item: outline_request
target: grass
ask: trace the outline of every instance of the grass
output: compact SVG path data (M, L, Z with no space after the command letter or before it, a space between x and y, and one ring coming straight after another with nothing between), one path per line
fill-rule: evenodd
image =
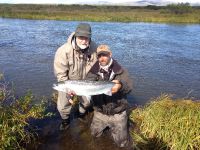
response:
M185 100L187 99L174 100L168 95L162 95L162 96L152 101L148 104L142 107L139 107L132 111L130 118L135 124L134 129L130 131L135 144L134 145L134 149L147 150L195 150L199 149L200 145L200 101ZM11 90L8 89L9 85L3 81L3 76L4 75L0 74L0 131L0 150L13 149L25 149L28 144L33 143L36 135L29 124L29 118L43 118L49 114L45 115L45 104L33 105L33 97L31 93L27 93L25 96L18 99L14 97Z
M200 11L199 7L191 7L190 11L185 12L181 13L174 11L167 7L160 7L156 6L152 7L146 6L148 7L125 6L101 6L79 5L35 5L31 4L27 5L23 4L0 4L0 17L9 18L37 19L61 20L76 21L87 21L110 22L148 22L171 23L200 23ZM175 9L177 8L172 8Z
M163 95L142 108L138 108L133 111L130 117L132 121L136 122L136 129L132 132L132 136L135 141L138 148L147 149L159 149L182 150L196 150L200 148L200 101L184 100L185 99L173 101L169 95Z
M38 119L50 115L45 113L45 103L43 102L40 104L33 104L33 100L34 98L30 92L28 93L24 96L20 98L19 99L14 97L12 90L9 89L9 84L2 80L3 79L3 75L1 73L0 88L0 140L0 148L1 150L12 149L25 149L26 145L30 143L33 143L36 135L34 131L29 124L29 120L32 119Z

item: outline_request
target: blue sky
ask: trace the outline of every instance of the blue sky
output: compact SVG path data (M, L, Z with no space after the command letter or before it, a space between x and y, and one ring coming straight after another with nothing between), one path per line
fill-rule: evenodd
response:
M30 1L24 0L1 0L0 3L24 3L41 4L81 4L82 3L86 4L97 3L98 1L101 2L118 3L131 2L136 2L141 0L28 0ZM200 0L147 0L145 1L161 2L165 3L166 2L176 3L181 2L198 3L200 3Z

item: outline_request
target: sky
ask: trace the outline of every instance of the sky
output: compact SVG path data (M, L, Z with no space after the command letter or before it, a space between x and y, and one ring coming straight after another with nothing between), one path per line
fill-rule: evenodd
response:
M12 3L14 4L19 3L23 3L40 4L90 4L99 2L103 3L101 2L117 3L132 2L142 1L140 0L27 0L29 1L25 0L0 0L0 3ZM149 2L147 1L160 2L165 2L167 1L172 3L185 2L183 3L188 2L191 4L194 3L200 3L200 0L145 0L145 1Z

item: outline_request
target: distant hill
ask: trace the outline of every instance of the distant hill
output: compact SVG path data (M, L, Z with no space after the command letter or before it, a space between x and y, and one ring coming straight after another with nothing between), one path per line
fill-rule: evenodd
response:
M126 0L123 2L111 2L104 0L101 1L91 2L88 1L80 3L83 4L89 4L104 5L117 5L132 6L143 6L152 5L161 6L165 6L172 3L177 3L172 0L144 0L130 1L126 1ZM200 6L200 2L196 3L193 3L189 2L191 6Z
M165 6L169 4L175 3L179 3L175 1L177 0L124 0L122 3L121 1L119 2L116 0L115 2L110 0L96 0L98 1L92 0L81 0L71 1L73 0L65 1L60 1L62 2L57 1L57 3L53 2L50 2L53 0L49 0L51 1L44 3L43 1L35 3L36 2L26 1L28 2L23 2L23 4L71 4L88 5L107 5L130 6L145 6L152 5L161 6ZM188 4L189 2L191 6L200 6L200 0L193 0L193 2L190 1L192 0L188 0ZM16 1L17 0L13 0L11 1L7 1L7 3L16 4L20 4L20 0ZM2 3L4 2L0 2L0 4Z

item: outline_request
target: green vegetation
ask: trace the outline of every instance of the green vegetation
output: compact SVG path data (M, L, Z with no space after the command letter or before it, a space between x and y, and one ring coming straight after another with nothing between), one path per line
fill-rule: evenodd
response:
M151 102L143 108L138 108L133 111L131 115L131 119L136 123L137 130L136 127L132 134L133 138L136 142L136 146L140 148L147 149L162 149L185 150L195 150L199 149L200 145L200 101L184 100L179 100L173 101L168 95L164 95Z
M42 118L49 115L45 113L45 103L39 104L37 105L32 103L33 101L33 97L31 93L30 92L25 95L25 96L18 99L13 96L12 91L13 90L9 90L8 86L10 86L3 80L3 76L1 73L0 84L0 148L1 150L10 149L23 149L25 148L27 144L32 143L34 142L36 134L32 128L30 126L28 122L31 119L35 119Z
M176 14L180 14L191 13L192 12L192 8L189 3L179 3L177 4L173 4L167 5L167 9L172 13Z
M151 5L145 7L129 6L102 6L80 5L37 5L31 4L33 5L17 4L0 4L0 17L11 18L39 19L59 20L78 21L89 21L110 22L108 21L115 22L149 22L172 23L200 23L200 11L199 7L193 7L188 4L190 3L181 3L177 4L172 4L164 7Z
M159 150L195 150L199 149L200 145L200 101L195 101L182 99L178 100L174 100L168 95L164 95L154 100L151 100L151 102L143 107L139 107L132 111L130 118L134 124L134 128L130 131L134 141L134 148L139 149L152 150L150 149ZM27 93L24 97L18 98L20 99L14 97L12 90L9 90L9 84L4 81L2 73L0 76L0 142L0 150L13 149L25 149L28 144L34 145L35 138L37 134L34 129L30 126L29 121L31 119L35 119L42 118L49 115L45 111L46 103L38 104L33 104L33 97L31 93Z

